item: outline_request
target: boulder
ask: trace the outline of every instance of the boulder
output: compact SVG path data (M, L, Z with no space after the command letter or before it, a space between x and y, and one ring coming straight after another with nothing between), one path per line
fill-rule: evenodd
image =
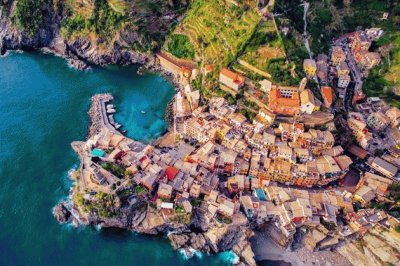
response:
M53 210L53 214L59 223L65 223L70 222L72 217L71 213L65 206L63 202L61 202L55 206Z
M175 250L178 249L185 247L189 241L189 236L184 234L171 234L167 237L170 239L172 245Z
M208 248L206 239L204 238L203 234L190 233L190 245L193 249L200 250L205 252L209 252L209 248Z

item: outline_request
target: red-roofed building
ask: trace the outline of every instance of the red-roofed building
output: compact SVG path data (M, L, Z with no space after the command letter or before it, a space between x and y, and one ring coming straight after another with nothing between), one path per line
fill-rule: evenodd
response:
M173 181L178 173L179 173L179 170L177 168L170 166L165 170L165 175L166 175L169 181Z
M243 87L245 81L245 77L235 72L231 71L228 69L225 68L221 70L219 78L219 81L223 84L235 90L238 90Z
M324 101L324 105L328 108L330 108L333 102L333 91L331 87L329 87L325 86L321 88L321 93Z
M214 66L210 64L206 64L204 67L204 74L205 76L210 73L214 71Z
M285 87L279 87L279 88L271 90L269 94L269 108L274 112L278 114L292 116L300 113L300 97L297 88Z

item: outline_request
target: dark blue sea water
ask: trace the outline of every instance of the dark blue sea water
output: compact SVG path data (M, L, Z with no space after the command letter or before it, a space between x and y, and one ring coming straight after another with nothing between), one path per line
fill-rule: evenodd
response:
M164 117L165 108L174 93L169 83L160 76L147 74L143 76L135 75L137 67L113 67L82 72L70 69L63 59L50 55L31 53L12 53L0 59L0 265L173 265L196 264L216 265L227 264L229 254L213 256L205 255L188 260L178 253L173 251L166 238L145 236L125 231L111 230L97 230L90 227L74 228L70 225L59 225L52 215L52 207L61 199L67 196L71 185L67 175L68 171L80 163L70 146L71 141L85 139L89 123L87 113L92 95L101 92L111 92L116 98L117 111L116 120L125 126L130 137L147 142L159 136L166 128Z

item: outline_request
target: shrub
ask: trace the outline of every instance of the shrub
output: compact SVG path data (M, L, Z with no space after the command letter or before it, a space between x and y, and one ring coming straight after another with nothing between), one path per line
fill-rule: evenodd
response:
M21 27L27 34L31 37L42 27L45 21L45 14L44 7L46 3L45 0L18 0L16 6L16 10L15 15L17 26Z
M167 46L169 51L175 56L179 58L184 58L193 59L195 54L194 49L189 39L186 35L176 34L174 34L169 41Z

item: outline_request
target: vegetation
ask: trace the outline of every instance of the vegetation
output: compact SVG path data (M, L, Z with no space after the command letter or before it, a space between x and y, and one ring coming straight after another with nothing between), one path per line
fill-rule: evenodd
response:
M97 36L103 39L107 42L109 42L117 31L121 28L124 21L128 18L124 15L115 11L111 8L106 0L96 0L92 14L90 18L86 18L80 15L74 16L72 15L63 21L62 26L66 33L67 37L71 37L73 33L80 33L85 30L96 33Z
M278 59L274 59L270 60L267 66L267 71L271 74L272 78L272 81L277 84L292 86L298 85L300 82L300 78L295 72L295 77L291 71L295 71L295 65L291 64L286 64L286 63L285 59L276 58Z
M120 178L122 178L126 175L126 171L124 167L114 163L108 162L106 162L101 165L103 169L104 169L110 172L116 176Z
M247 109L248 108L241 108L240 111L240 113L246 117L249 121L253 121L253 120L256 115L256 113Z
M38 32L39 29L44 26L45 18L47 13L46 9L46 5L49 4L46 0L18 0L16 6L15 17L15 21L17 25L31 37Z
M202 202L202 200L198 199L192 199L191 201L191 205L194 207L200 207Z
M186 35L177 34L173 34L168 41L167 45L169 52L170 52L175 56L179 58L193 59L195 55L194 49L189 39Z
M400 225L396 225L395 230L396 232L400 233Z
M390 191L389 198L393 200L398 203L400 203L400 183L396 182L397 183L393 183L390 187L389 189Z
M142 186L136 186L135 191L136 194L144 194L148 193L148 192L147 188L146 188Z
M273 58L285 58L285 55L283 42L279 34L276 30L273 22L271 19L266 21L261 21L258 25L252 37L246 44L239 58L241 60L243 60L248 63L260 70L267 71L267 66L269 61Z
M206 0L194 0L191 5L182 22L169 37L175 39L174 35L186 35L190 40L193 45L196 55L202 58L205 63L214 63L216 67L225 66L232 62L236 59L237 55L243 48L245 44L251 37L261 17L256 11L255 2L251 1L243 1L239 2L239 7L223 0L216 0L212 1ZM167 39L167 45L171 42ZM169 46L164 48L168 50Z
M320 221L323 226L327 229L331 231L336 230L337 228L336 224L332 222L327 221L321 217Z
M384 29L384 36L373 45L374 50L378 50L383 54L385 58L384 62L372 70L363 87L368 96L377 96L384 97L391 104L399 107L400 93L400 80L398 74L400 70L400 33L398 29L400 25L400 2L393 0L384 1L378 0L354 0L350 1L336 0L310 0L310 7L308 13L308 26L307 30L311 38L311 49L315 54L328 52L329 44L331 40L349 32L352 32L358 29L364 29L372 27L378 27ZM290 62L296 64L296 72L298 72L297 68L304 58L304 48L301 48L301 36L304 24L303 19L303 6L301 0L275 0L275 12L283 14L277 18L280 26L288 26L290 30L288 35L283 37L285 46ZM387 20L382 20L384 12L388 12L389 16Z
M108 218L115 216L119 207L119 201L114 195L106 193L100 191L96 195L95 199L91 200L84 199L83 195L79 191L74 194L75 198L75 202L77 203L79 207L83 209L84 211L89 213L94 212L98 213L99 217Z

